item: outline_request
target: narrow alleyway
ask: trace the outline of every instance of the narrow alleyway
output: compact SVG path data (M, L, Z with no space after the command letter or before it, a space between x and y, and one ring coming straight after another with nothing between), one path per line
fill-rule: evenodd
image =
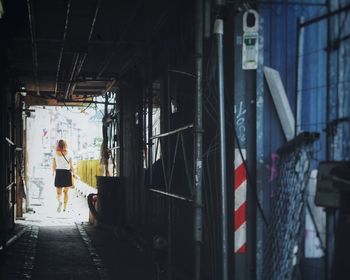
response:
M36 279L40 280L53 279L141 279L157 279L155 265L139 250L128 240L117 238L113 228L105 228L93 226L88 223L88 209L85 197L75 190L71 190L69 207L67 213L57 213L55 201L48 199L48 203L34 207L32 213L28 215L25 220L16 223L16 233L24 230L24 234L11 246L5 251L1 251L0 274L0 279L10 280L15 279Z

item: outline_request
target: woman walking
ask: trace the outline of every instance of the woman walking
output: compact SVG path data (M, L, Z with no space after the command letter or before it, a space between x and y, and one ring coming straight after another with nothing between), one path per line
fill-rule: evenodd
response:
M63 211L66 211L68 200L68 195L69 187L73 187L72 176L74 176L74 170L71 157L68 153L67 149L67 145L65 141L61 139L58 142L54 156L53 161L53 174L55 177L55 184L57 195L58 205L57 212L61 212L62 208L62 203L61 199L62 195L62 191L64 193L63 206Z

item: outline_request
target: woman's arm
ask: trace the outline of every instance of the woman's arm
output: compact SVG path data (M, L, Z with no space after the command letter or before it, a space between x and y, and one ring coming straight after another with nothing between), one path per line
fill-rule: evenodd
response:
M53 162L52 167L53 171L53 175L55 175L56 167L56 163L55 158L53 158Z
M71 157L69 161L70 169L71 171L73 176L75 177L74 167L73 166L72 159Z

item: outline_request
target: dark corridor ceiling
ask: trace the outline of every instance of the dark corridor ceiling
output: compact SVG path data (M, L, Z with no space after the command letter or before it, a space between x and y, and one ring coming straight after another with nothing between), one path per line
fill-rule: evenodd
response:
M10 38L8 56L12 71L18 78L29 94L49 98L64 100L85 96L96 95L115 90L122 75L126 73L145 52L150 41L167 19L172 8L168 1L155 0L151 1L141 0L128 1L106 0L16 0L5 2L5 13L4 18L7 22L8 37Z

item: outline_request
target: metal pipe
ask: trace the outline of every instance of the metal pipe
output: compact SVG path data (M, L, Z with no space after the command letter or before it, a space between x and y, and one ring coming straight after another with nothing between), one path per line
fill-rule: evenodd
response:
M117 81L114 77L108 84L107 82L106 88L102 90L101 94L104 94L109 92L110 90L114 85ZM76 86L77 83L73 84ZM73 92L75 88L76 87L74 87Z
M318 3L295 1L297 2L287 1L259 1L258 4L261 5L272 5L291 6L302 6L319 7L323 7L327 5L324 3ZM244 2L248 4L251 3L251 4L255 4L258 2L255 0L245 0ZM237 4L237 2L236 0L232 0L230 1L226 1L227 4Z
M16 234L9 239L6 243L6 248L7 248L14 244L27 230L28 229L24 228L22 229ZM5 248L2 246L0 246L0 250L2 250Z
M181 74L187 76L194 78L196 78L196 76L194 74L187 72L179 70L173 69L168 69L169 72Z
M194 134L195 140L194 161L194 181L195 185L194 194L195 198L194 207L194 231L195 253L195 280L201 280L201 262L203 230L203 196L202 192L203 160L203 106L203 87L202 89L203 60L203 0L196 0L195 14L195 51L196 57L195 64L196 80L195 113L195 129Z
M38 78L38 66L37 49L35 37L34 20L31 2L31 0L27 0L28 14L29 23L31 39L32 47L32 53L33 67L34 79L36 87L37 95L39 95L40 94Z
M166 192L156 189L151 188L150 190L149 188L149 191L163 195L169 197L174 198L185 201L189 202L193 202L193 199L177 195L172 193Z
M296 114L295 131L295 135L293 136L297 136L301 131L302 117L302 91L303 85L302 86L303 77L303 56L304 50L303 52L304 40L304 28L300 26L303 23L304 19L303 17L300 17L297 22L297 50L298 52L296 61L297 65L297 81L296 79L297 83L296 90L297 88L296 107Z
M168 213L167 218L167 228L168 250L167 252L168 258L167 280L172 280L173 254L172 256L173 249L172 228L172 222L173 224L172 217L173 201L169 200L167 202L167 209ZM170 102L171 104L170 95L170 87L171 83L169 70L167 71L165 77L165 81L166 86L164 86L161 90L166 97L164 99L164 107L165 115L164 113L165 118L164 119L166 124L166 128L168 131L171 127L170 119L171 113ZM166 150L165 158L166 160L167 174L169 174L169 168L171 174L173 170L173 164L170 169L170 157L171 153L170 149L171 145L171 140L173 140L169 137L165 139L164 143ZM166 185L166 191L170 193L171 185L171 180L170 178ZM177 150L175 150L174 158L176 158L176 154ZM171 178L172 175L168 176Z
M153 183L153 165L152 167L153 161L153 144L152 140L155 139L152 137L153 131L153 101L152 70L152 54L150 50L149 50L147 55L148 55L147 71L148 75L147 77L148 89L148 140L147 138L148 146L148 158L149 178L149 182L148 182L151 186Z
M102 145L103 149L103 153L102 158L103 156L103 164L105 169L104 176L109 176L108 161L108 152L107 154L108 148L108 128L107 126L103 124L102 127L103 140ZM105 118L108 114L108 96L106 92L105 97L104 116Z
M0 110L0 158L2 159L0 162L0 168L2 176L0 176L0 191L3 192L5 191L5 186L7 183L7 176L3 176L3 172L8 167L6 166L7 162L6 160L7 154L7 148L6 139L5 135L7 134L7 124L8 126L7 117L7 110ZM5 229L6 219L6 209L7 203L5 199L7 197L1 193L0 198L0 245L5 246L6 244L6 233ZM0 104L7 104L7 96L8 96L7 92L3 90L2 85L0 87Z
M324 279L327 280L331 280L331 268L332 262L331 251L333 247L333 244L331 236L333 228L332 225L334 221L334 210L326 209L326 225L325 248ZM331 99L332 101L331 93L331 59L331 55L328 50L326 53L327 64L326 75L326 121L329 125L331 118L332 113L331 106ZM332 159L331 145L332 137L332 133L328 128L326 131L326 160L328 161ZM331 43L331 22L330 18L327 18L327 50ZM331 0L327 0L327 10L329 14L331 10Z
M7 137L5 137L5 139L10 145L14 146L16 144L14 142Z
M73 58L73 64L72 68L71 73L68 84L65 95L65 99L67 99L69 96L71 85L74 75L76 71L77 66L80 54L79 56L79 54L75 54Z
M95 10L94 16L92 21L89 33L88 41L87 43L88 45L91 40L94 29L97 17L101 3L101 0L98 0ZM76 71L73 76L75 80L79 75L84 64L87 56L87 52L85 52L79 63ZM73 93L77 84L75 81L70 91L72 93ZM114 81L109 88L107 87L105 90L106 93L113 85L115 81L114 79Z
M67 4L66 18L63 35L62 47L61 48L59 57L58 62L56 75L55 90L55 96L57 95L58 85L58 81L61 65L63 55L64 47L65 42L68 28L69 16L71 4L71 0L69 0Z
M71 103L78 103L95 104L105 104L105 102L100 101L96 101L80 100L73 100L66 99L62 100L58 100L58 102ZM117 105L117 103L110 102L109 101L107 105ZM67 106L72 106L71 104L67 104Z
M327 19L340 13L345 12L349 10L350 10L350 4L347 5L336 10L330 12L330 11L325 14L314 18L310 20L306 21L301 24L301 27L304 27L310 25L314 23L316 23L322 20Z
M259 16L259 30L258 30L260 39L259 42L258 66L256 72L256 142L256 184L257 200L256 204L259 204L259 201L263 202L264 198L265 188L263 179L265 175L264 146L264 100L265 96L264 89L264 74L263 70L264 64L264 40L263 24ZM264 216L260 215L257 215L256 220L256 280L261 280L265 277L263 275L264 259L264 243L265 237ZM260 209L258 205L258 210L260 213Z
M160 138L183 131L193 127L193 124L192 124L185 126L168 132L161 134L156 135L150 138L153 139Z
M180 133L181 142L183 155L184 163L185 170L188 183L188 185L191 195L193 195L193 185L191 179L189 170L187 160L187 155L185 147L185 143L184 138L182 133Z
M10 184L6 186L5 190L7 191L11 191L12 190L12 186L16 183L15 182L11 182Z
M16 153L15 149L18 142L18 140L16 130L17 129L19 128L17 123L16 116L17 107L16 104L16 94L12 94L10 95L11 99L11 124L9 133L12 135L14 144L16 144L11 146L10 153L11 161L10 159L11 165L11 169L10 173L11 179L14 183L12 186L10 193L11 211L11 221L10 219L11 226L11 230L14 230L15 226L16 212L15 206L16 202L16 193L17 173L16 168L17 170Z
M118 35L119 39L114 42L115 47L117 47L121 44L123 43L125 35L127 34L128 30L133 22L133 21L137 20L137 15L138 13L141 9L144 3L143 1L138 1L138 6L133 9L133 13L132 15L128 17L127 21L124 26L124 28L121 34ZM113 59L114 55L116 54L116 50L114 49L109 53L107 54L103 62L99 72L96 77L98 78L101 77Z
M177 134L177 137L175 146L175 150L172 162L170 174L168 186L170 192L171 189L173 175L175 164L177 153L179 140L180 138L180 134Z
M58 39L41 37L36 37L36 43L39 44L46 44L45 47L49 46L50 45L55 45L57 48L56 44L61 45L65 43L66 42L62 39ZM104 41L96 40L91 40L88 45L89 46L111 46L111 47L115 45L115 42L110 40L102 40ZM131 46L129 45L140 46L144 46L146 42L142 41L123 41L119 43L122 45L126 45ZM14 37L9 40L11 40L17 44L26 44L27 42L27 38L21 37Z
M218 74L218 88L219 94L220 114L220 151L221 183L221 231L222 237L221 241L222 251L222 280L228 280L228 233L227 218L228 220L227 211L227 179L226 156L226 142L225 119L225 111L224 88L224 80L223 57L223 32L224 34L223 19L216 19L214 26L214 34L216 34L217 48Z
M120 146L115 146L117 147L113 147L108 149L109 151L116 150L120 149Z

